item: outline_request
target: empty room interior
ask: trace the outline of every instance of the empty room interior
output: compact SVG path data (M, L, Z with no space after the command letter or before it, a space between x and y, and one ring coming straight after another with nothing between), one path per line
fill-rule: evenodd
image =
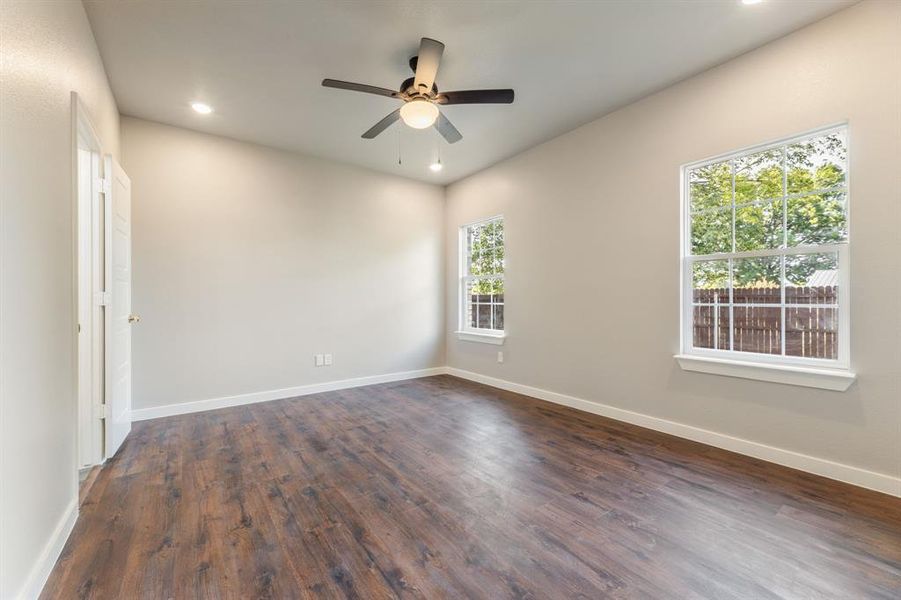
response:
M0 0L0 599L353 599L901 599L901 0L345 0Z

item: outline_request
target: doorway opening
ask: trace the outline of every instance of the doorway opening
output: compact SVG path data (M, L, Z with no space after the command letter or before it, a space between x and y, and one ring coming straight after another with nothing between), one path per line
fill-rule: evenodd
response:
M103 408L104 402L104 263L105 165L101 143L90 119L78 96L73 91L72 98L76 219L75 244L76 302L77 420L77 455L80 483L86 480L92 469L99 466L104 460Z
M72 98L75 246L74 285L77 331L76 342L77 458L82 501L100 465L118 451L131 429L131 325L140 319L131 313L131 183L126 173L110 154L104 154L100 139L83 104L73 91Z

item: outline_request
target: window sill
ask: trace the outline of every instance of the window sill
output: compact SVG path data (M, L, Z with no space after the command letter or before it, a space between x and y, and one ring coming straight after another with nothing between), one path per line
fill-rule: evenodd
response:
M503 345L506 337L505 333L487 333L468 331L456 331L457 338L462 341L466 341L484 343L496 345Z
M848 370L819 368L793 365L782 365L742 361L692 355L678 354L674 356L682 370L771 382L845 392L856 379L856 375Z

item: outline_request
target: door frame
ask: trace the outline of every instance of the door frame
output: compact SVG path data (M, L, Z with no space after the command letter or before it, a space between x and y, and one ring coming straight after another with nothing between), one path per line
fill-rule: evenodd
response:
M76 458L79 471L104 463L103 417L104 391L104 245L104 208L107 183L103 146L86 108L76 92L71 92L72 127L73 237L73 291L74 323L73 350L75 361L74 377L76 429Z

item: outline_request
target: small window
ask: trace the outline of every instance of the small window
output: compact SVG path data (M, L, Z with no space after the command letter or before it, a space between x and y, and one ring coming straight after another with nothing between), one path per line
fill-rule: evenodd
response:
M684 167L683 172L683 354L710 355L743 360L848 367L848 280L848 152L846 127L839 127Z
M460 284L461 306L461 330L476 333L500 334L504 329L504 311L505 299L504 276L505 249L504 244L504 224L502 216L489 219L461 227L461 277Z

